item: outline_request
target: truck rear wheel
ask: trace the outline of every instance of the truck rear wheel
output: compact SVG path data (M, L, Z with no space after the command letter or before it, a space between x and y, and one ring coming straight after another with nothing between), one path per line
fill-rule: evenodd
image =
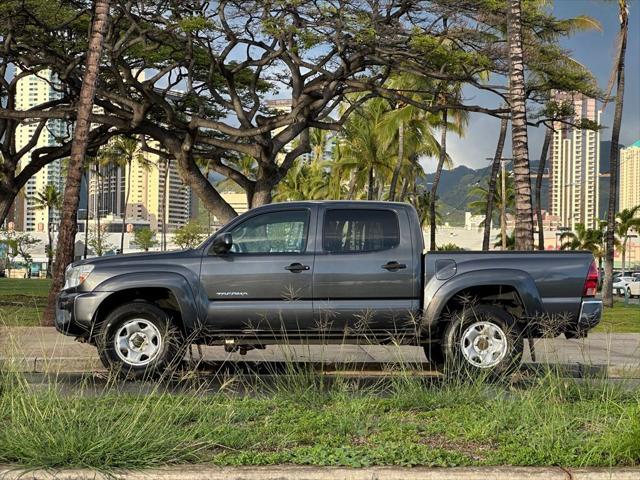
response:
M523 346L523 338L522 333L515 324L514 318L506 311L498 307L487 305L477 305L468 307L454 317L445 332L443 340L443 349L446 361L446 371L453 373L460 373L475 376L486 374L491 377L495 378L510 374L519 367L522 358Z
M99 330L96 343L101 361L106 368L124 377L139 379L156 377L160 375L171 366L176 367L182 350L182 334L171 322L165 311L150 303L142 301L136 301L120 306L109 313Z

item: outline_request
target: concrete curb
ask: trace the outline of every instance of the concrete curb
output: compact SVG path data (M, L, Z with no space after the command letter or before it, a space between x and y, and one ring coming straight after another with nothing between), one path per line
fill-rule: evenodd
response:
M233 468L209 466L183 466L141 471L124 471L102 474L88 469L74 470L39 470L29 471L20 469L0 468L0 480L85 480L89 479L168 480L321 480L329 479L348 480L543 480L637 480L640 476L640 468L624 468L608 469L604 468L568 469L557 467L490 467L436 468L376 467L357 469L344 468L293 466L242 467Z
M55 357L51 358L29 357L0 357L0 365L4 365L14 371L22 373L86 373L102 371L106 371L98 358L78 357ZM363 376L370 376L375 377L396 375L400 373L405 374L407 373L381 369L379 362L370 362L365 365L355 364L341 364L327 363L323 364L324 375ZM593 373L595 377L602 376L613 379L640 379L640 365L630 365L612 365L599 367L601 371ZM437 372L426 369L416 369L414 373L421 376L438 376ZM579 372L581 364L574 364L576 372L569 372L569 376L576 376L581 377L589 375L584 372ZM212 362L203 362L205 366Z

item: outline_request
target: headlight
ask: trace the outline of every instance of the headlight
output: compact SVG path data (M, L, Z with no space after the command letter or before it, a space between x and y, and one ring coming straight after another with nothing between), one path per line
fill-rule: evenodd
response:
M68 267L65 274L65 284L63 289L67 289L76 287L83 283L95 267L87 264L74 267L72 266Z

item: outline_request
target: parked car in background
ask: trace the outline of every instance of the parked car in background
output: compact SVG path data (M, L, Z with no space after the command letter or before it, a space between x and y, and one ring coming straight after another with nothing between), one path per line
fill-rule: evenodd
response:
M613 289L613 295L619 295L623 296L628 284L634 280L634 277L624 275L626 276L621 276L617 278L614 278Z
M628 283L627 287L627 294L630 298L639 297L640 297L640 276L634 276L632 281Z

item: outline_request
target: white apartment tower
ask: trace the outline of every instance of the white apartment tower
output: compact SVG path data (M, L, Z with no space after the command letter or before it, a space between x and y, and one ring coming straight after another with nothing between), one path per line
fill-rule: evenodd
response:
M594 228L598 217L599 189L600 137L599 131L579 129L562 122L555 122L552 147L550 154L551 174L550 196L551 214L560 218L561 225L573 229L579 223L583 223L589 228ZM562 92L555 92L554 96L555 102L572 102L574 109L573 122L578 123L582 118L600 123L601 111L597 110L596 100L578 93Z
M101 218L110 219L122 218L123 213L126 212L126 223L136 224L147 223L152 230L161 231L163 222L166 218L167 230L171 231L187 223L191 217L191 189L183 184L175 160L169 161L153 153L139 151L144 159L134 158L130 167L111 165L100 165L97 170L93 168L89 177L88 190L88 213L91 220L96 220L98 210ZM120 221L114 221L111 227L111 231L121 231ZM155 148L159 148L156 142L148 142ZM127 188L129 189L129 200L125 201ZM110 223L103 220L104 224Z
M35 208L34 196L39 192L43 192L47 185L54 185L61 193L64 187L64 179L61 167L61 160L56 160L43 168L27 182L21 196L16 201L23 202L22 207L17 210L21 213L21 217L16 219L18 229L30 232L45 232L49 227L49 218L52 223L52 230L55 230L59 221L59 211L50 212L46 209L39 210ZM43 103L60 98L62 94L59 90L60 84L49 70L44 70L35 75L29 75L22 78L18 81L16 97L16 109L21 110L27 110ZM67 131L64 121L53 119L48 121L46 126L39 135L35 148L61 144L60 138L70 139L71 131ZM18 126L16 133L16 148L20 149L28 143L34 134L38 125L38 121L26 121ZM23 157L20 168L30 161L30 153ZM16 75L20 74L21 70L17 68Z

